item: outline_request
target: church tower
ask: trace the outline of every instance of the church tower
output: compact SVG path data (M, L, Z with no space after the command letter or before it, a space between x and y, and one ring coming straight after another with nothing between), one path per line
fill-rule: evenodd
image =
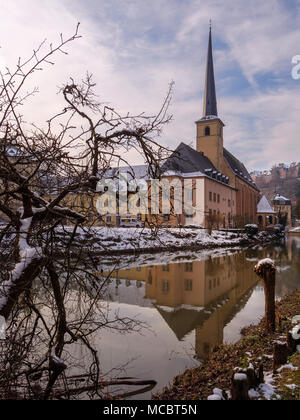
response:
M196 122L197 132L197 151L202 152L208 157L217 169L221 172L223 171L223 130L224 124L218 117L214 71L212 49L212 40L211 27L210 25L209 33L208 52L207 56L206 71L204 95L203 116L201 119Z

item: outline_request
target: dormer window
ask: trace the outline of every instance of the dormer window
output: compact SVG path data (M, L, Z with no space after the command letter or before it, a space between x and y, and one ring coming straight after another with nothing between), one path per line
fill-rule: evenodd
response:
M211 127L207 126L205 128L205 136L210 136L210 128Z

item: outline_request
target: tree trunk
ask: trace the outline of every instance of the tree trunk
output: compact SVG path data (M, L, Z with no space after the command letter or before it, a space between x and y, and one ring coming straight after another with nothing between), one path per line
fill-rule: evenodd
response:
M265 311L266 327L267 331L272 333L275 332L276 327L275 304L275 271L267 270L266 269L264 279L265 305Z
M0 311L0 315L7 319L8 319L14 306L17 302L20 296L25 290L29 290L31 287L33 282L38 276L42 270L46 262L47 261L45 257L40 257L38 258L34 258L31 262L20 275L20 277L12 284L7 292L7 299Z

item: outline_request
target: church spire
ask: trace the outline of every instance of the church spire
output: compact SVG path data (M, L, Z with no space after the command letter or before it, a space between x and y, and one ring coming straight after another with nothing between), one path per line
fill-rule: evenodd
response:
M204 94L204 98L203 117L217 116L217 107L216 94L214 74L212 47L211 23L210 21L209 36L208 49L206 69L205 87Z

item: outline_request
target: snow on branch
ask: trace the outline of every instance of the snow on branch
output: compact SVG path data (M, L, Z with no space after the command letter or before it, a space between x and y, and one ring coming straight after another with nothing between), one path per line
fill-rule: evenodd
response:
M62 359L57 356L56 353L55 349L52 349L50 357L50 361L54 366L59 368L62 369L66 369L67 367L65 363L64 363Z
M17 263L14 268L9 274L9 279L1 284L0 289L0 310L2 310L6 305L8 301L8 298L12 289L16 284L26 269L36 257L42 257L42 252L41 248L37 247L30 247L27 240L28 234L30 230L32 222L32 217L24 219L22 219L19 236L19 250L20 262Z

